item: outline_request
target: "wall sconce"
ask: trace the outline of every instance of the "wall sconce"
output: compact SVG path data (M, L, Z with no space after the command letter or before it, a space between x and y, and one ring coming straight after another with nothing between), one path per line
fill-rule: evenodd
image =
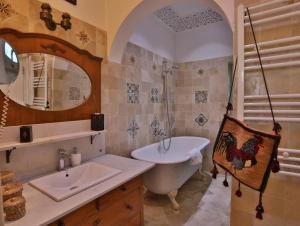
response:
M57 25L59 25L66 30L71 29L72 25L71 21L71 17L70 14L66 13L63 13L62 15L62 19L60 23L57 23L53 20L52 15L52 10L51 6L47 3L43 3L41 6L42 11L40 13L40 19L44 21L47 28L52 31L56 30Z

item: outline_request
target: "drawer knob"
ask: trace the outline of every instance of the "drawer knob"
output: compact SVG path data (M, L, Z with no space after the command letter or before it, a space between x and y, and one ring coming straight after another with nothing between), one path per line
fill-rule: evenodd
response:
M64 222L63 221L59 221L57 225L58 226L65 226Z
M133 206L130 204L126 204L126 208L130 210L133 210Z
M124 186L122 186L121 189L123 191L127 191L127 188Z
M97 226L101 224L101 220L100 219L96 219L93 224L93 226Z

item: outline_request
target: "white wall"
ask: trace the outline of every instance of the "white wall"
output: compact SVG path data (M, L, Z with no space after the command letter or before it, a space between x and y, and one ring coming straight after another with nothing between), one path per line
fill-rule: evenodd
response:
M158 54L163 57L173 60L176 54L175 51L176 50L175 45L175 37L174 32L160 22L154 15L151 15L146 18L142 22L137 29L132 35L129 40L131 42L146 49Z
M164 57L179 63L215 58L232 55L232 32L226 21L220 22L195 29L182 32L174 32L152 15L146 18L138 27L129 40L131 42Z
M205 59L209 59L232 55L232 32L228 24L224 21L213 24L205 26L201 26L200 28L177 33L176 34L175 43L176 41L175 60L177 62L187 62L201 60Z

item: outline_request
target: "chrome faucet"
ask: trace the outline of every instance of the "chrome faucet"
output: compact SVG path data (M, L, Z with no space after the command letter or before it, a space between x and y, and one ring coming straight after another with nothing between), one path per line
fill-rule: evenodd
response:
M59 159L59 165L58 170L61 171L66 170L66 164L65 159L70 158L70 156L65 149L61 148L58 149Z

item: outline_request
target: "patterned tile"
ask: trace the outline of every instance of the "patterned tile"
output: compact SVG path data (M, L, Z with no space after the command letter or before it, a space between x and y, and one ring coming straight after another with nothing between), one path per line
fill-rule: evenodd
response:
M200 113L199 115L195 120L196 123L200 126L204 126L208 121L208 120L205 116L204 114Z
M80 88L76 87L70 87L69 90L69 100L80 100L80 96L81 96L80 92Z
M154 12L155 15L164 23L168 26L175 32L184 32L182 31L198 28L199 26L203 26L211 24L216 23L223 20L222 16L217 12L211 9L207 9L203 11L190 15L186 16L183 17L178 15L172 7L168 6Z
M160 123L156 115L151 123L152 135L155 137L159 136L161 134Z
M138 133L139 128L140 129L135 119L133 119L130 123L128 128L127 131L132 138L134 139Z
M14 14L15 14L15 10L12 7L10 3L6 0L0 0L0 20L2 20L6 19L10 17Z
M127 102L130 103L139 103L139 85L131 83L127 83Z
M208 91L195 91L195 102L196 104L203 103L207 103Z
M151 99L151 103L161 103L161 96L158 88L151 88L150 99Z
M80 32L76 34L76 35L81 43L83 44L81 45L86 45L90 40L89 35L84 31L80 31Z

